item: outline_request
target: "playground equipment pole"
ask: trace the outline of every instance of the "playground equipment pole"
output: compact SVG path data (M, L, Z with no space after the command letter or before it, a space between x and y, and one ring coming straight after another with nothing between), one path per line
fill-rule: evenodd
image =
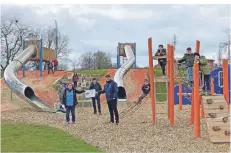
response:
M223 93L226 101L229 106L229 90L228 92L229 89L228 84L229 86L228 79L228 63L227 59L223 59L222 62L223 76Z
M174 51L173 46L174 45L170 45L169 56L170 60L169 58L169 92L170 98L169 96L170 102L169 100L170 104L170 124L173 125L174 125L174 69L173 71L174 67L174 63L173 58L174 56L173 49Z
M190 125L194 124L194 91L192 88L191 102L191 112Z
M193 94L194 98L194 135L197 137L201 136L200 135L200 106L199 95L200 97L199 92L199 64L197 63L195 64L194 65L194 86L193 91L194 89L194 96Z
M170 46L168 43L167 48L167 76L169 77L170 72L169 68L170 70L170 65L169 67L170 63L170 60L169 62L170 58ZM167 94L168 98L168 118L170 121L170 93L169 95L170 91L169 93L170 87L169 82L166 84L168 84L167 91L168 96Z
M211 86L211 94L214 94L214 78L212 76L210 80Z
M201 107L201 117L204 118L205 118L204 109L202 102L202 97L200 95L199 99Z
M120 43L118 43L117 50L117 69L121 68L120 67Z
M151 94L152 110L152 123L155 124L156 124L156 109L155 102L154 93L155 95L154 90L154 76L153 67L153 63L152 48L152 39L151 36L148 40L148 46L149 62L149 67L150 83Z
M182 110L182 84L183 83L179 82L179 109Z
M43 64L43 59L42 55L43 57L42 52L42 39L40 39L40 77L42 77L43 68L42 70Z

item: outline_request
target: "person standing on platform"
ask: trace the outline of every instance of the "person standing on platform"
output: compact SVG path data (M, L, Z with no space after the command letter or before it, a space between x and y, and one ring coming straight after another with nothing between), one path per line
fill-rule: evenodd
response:
M165 76L166 75L165 71L165 67L167 63L167 59L165 58L160 58L159 57L158 62L162 70L162 75ZM166 54L166 49L162 46L164 45L160 45L159 44L158 49L155 55L156 56L165 56Z

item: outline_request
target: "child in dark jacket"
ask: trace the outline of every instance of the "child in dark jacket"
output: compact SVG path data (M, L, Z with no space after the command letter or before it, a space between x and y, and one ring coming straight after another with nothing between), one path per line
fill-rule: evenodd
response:
M165 71L165 67L167 63L167 62L166 58L161 58L163 59L158 59L158 62L161 67L163 76L167 75L166 74ZM158 48L157 52L156 52L155 56L165 56L166 54L166 50L167 49L163 48L163 45L159 45Z
M69 116L71 111L72 117L72 122L74 125L75 121L75 106L79 103L77 102L77 98L76 94L84 93L85 92L84 90L80 91L76 90L71 83L68 83L63 95L63 104L65 105L66 109L66 121L68 125L70 122L70 118Z
M97 114L96 105L96 100L97 102L97 103L99 115L101 115L101 111L100 98L100 94L96 94L95 97L92 98L93 107L94 111L94 114ZM96 78L93 78L93 82L91 84L89 89L91 89L89 90L95 89L96 92L98 92L102 90L101 85L97 82Z
M146 80L145 78L144 83L142 87L142 93L140 97L139 97L137 102L135 102L136 104L140 104L143 99L149 94L150 90L150 85L147 79Z

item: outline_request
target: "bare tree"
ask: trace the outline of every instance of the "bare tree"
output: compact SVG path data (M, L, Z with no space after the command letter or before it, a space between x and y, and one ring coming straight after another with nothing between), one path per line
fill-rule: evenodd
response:
M174 32L173 39L174 50L175 52L176 46L178 43L177 37L175 33Z
M67 59L71 64L72 66L72 70L74 71L78 70L77 69L80 65L80 60L76 59L75 60Z
M68 46L69 42L69 39L67 35L62 35L60 31L57 31L57 29L53 27L49 27L46 29L41 31L41 33L43 40L43 47L45 47L51 49L57 50L57 56L59 59L63 59L68 56L71 50L70 50ZM56 30L57 32L57 37L59 38L56 38ZM57 49L56 46L56 39L57 41Z
M226 28L224 31L224 32L226 39L222 44L221 42L221 47L222 45L225 50L225 54L227 54L227 58L229 61L230 63L230 52L231 38L231 33L230 28Z
M82 55L80 61L80 65L82 69L93 69L94 68L94 64L95 60L93 54L93 52L87 52L83 54Z
M68 70L68 66L67 63L60 63L58 66L58 70L64 70L64 71Z
M112 66L111 57L110 59L110 55L111 54L100 51L98 51L94 53L93 56L94 66L93 64L95 70L96 69L103 69L110 68Z
M9 64L22 49L22 39L24 39L30 37L32 32L33 32L33 29L32 29L27 26L21 24L16 20L2 20L1 23L1 67L4 72L5 69Z
M219 49L217 55L217 59L219 66L221 65L222 61L222 54L223 56L222 46L223 45L219 44Z

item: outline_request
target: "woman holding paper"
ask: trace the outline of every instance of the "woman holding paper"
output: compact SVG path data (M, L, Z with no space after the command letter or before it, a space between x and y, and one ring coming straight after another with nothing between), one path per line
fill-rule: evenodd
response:
M100 98L100 94L96 94L95 97L92 97L93 108L94 110L94 114L97 114L96 105L96 100L97 102L97 103L99 115L101 115L101 111ZM96 78L93 78L93 80L91 84L89 89L92 90L94 89L96 93L97 93L102 90L101 85L97 82Z

